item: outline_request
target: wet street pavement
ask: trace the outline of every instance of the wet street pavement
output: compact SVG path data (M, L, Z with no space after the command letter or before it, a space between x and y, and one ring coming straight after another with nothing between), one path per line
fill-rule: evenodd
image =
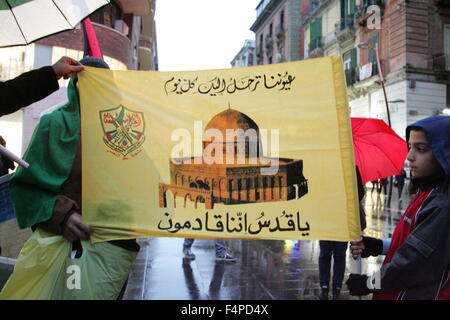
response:
M192 248L196 256L195 260L191 261L183 259L182 246L183 238L147 238L139 240L141 248L130 275L124 299L133 300L316 300L320 292L319 282L318 259L320 251L318 241L294 240L279 241L269 240L241 240L229 239L225 241L238 259L236 262L215 262L214 240L196 239ZM382 192L379 197L375 189L372 194L369 182L365 202L367 225L365 235L380 238L390 237L406 206L410 200L406 185L400 202L397 191L394 187L390 208L386 206L386 197ZM371 275L380 268L384 256L363 259L361 272ZM344 284L349 273L357 271L356 262L351 258L347 248L347 259ZM343 285L340 300L355 300L360 298L349 296L347 288ZM371 299L370 295L361 299Z

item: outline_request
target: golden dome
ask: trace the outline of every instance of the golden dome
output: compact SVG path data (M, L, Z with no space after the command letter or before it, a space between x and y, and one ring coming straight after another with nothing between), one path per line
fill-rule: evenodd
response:
M256 123L249 117L243 113L233 109L228 109L221 112L213 117L208 123L205 130L212 129L216 129L221 130L225 137L226 129L233 129L231 130L243 129L244 131L250 129L254 129L259 133L259 129Z
M216 115L210 120L205 128L203 139L203 147L204 151L211 143L211 147L218 148L216 147L222 148L223 154L227 158L232 157L234 158L241 154L244 158L257 157L262 152L262 148L259 135L259 128L255 122L249 117L243 113L230 108ZM227 153L230 147L235 152L229 156ZM217 135L217 129L221 133ZM216 152L212 152L212 156L214 156Z

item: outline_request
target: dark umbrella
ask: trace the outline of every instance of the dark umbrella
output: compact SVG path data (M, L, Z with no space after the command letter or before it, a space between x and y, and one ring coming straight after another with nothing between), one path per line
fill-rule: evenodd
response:
M406 142L391 129L383 120L364 118L351 118L353 141L355 160L356 164L359 168L363 183L399 174L403 168L404 163L408 152Z

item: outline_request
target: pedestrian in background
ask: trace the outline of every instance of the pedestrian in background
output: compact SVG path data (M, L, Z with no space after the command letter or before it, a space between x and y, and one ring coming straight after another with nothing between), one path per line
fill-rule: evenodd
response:
M385 196L387 195L388 191L389 179L387 178L382 178L380 184L380 189L382 189Z
M332 299L335 300L339 299L345 272L346 260L346 253L348 242L332 241L320 240L319 243L320 248L319 263L319 278L321 289L321 293L319 297L320 300L328 300L329 296L329 289L331 274L331 260L333 257L333 267L332 290ZM365 194L365 190L358 167L356 165L356 170L358 193L361 231L366 228L366 220L363 201Z
M398 199L402 198L401 197L403 188L404 188L406 176L406 172L403 168L401 174L395 176L395 186L397 187L398 193Z
M378 188L379 190L379 180L377 179L372 181L371 180L372 186L371 195L372 195L374 190L377 190L377 193L379 193Z
M232 254L228 252L226 245L223 239L216 239L215 242L215 251L216 261L220 261L233 262L237 260L237 258L232 255ZM194 242L194 239L189 238L185 238L184 241L183 246L183 250L184 258L188 260L193 260L196 258L194 253L192 252L191 248Z

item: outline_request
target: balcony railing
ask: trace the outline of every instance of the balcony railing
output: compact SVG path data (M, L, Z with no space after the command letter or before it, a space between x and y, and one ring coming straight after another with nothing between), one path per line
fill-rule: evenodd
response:
M335 25L335 33L337 38L340 42L344 42L350 39L354 39L356 35L355 29L354 26L354 15L352 14L353 15L349 15L345 18L341 19L341 21Z
M444 54L436 56L433 59L433 68L435 71L444 72L450 72L450 54Z
M323 38L321 37L317 37L313 39L312 39L309 44L309 51L312 51L318 48L322 48L323 46Z
M266 50L272 50L273 46L273 37L271 36L267 36L265 40L265 46Z
M324 54L324 50L323 37L317 37L312 40L311 41L309 45L309 57L311 58L322 57Z
M285 37L285 30L284 26L280 25L276 28L276 32L275 32L277 43L283 42Z

